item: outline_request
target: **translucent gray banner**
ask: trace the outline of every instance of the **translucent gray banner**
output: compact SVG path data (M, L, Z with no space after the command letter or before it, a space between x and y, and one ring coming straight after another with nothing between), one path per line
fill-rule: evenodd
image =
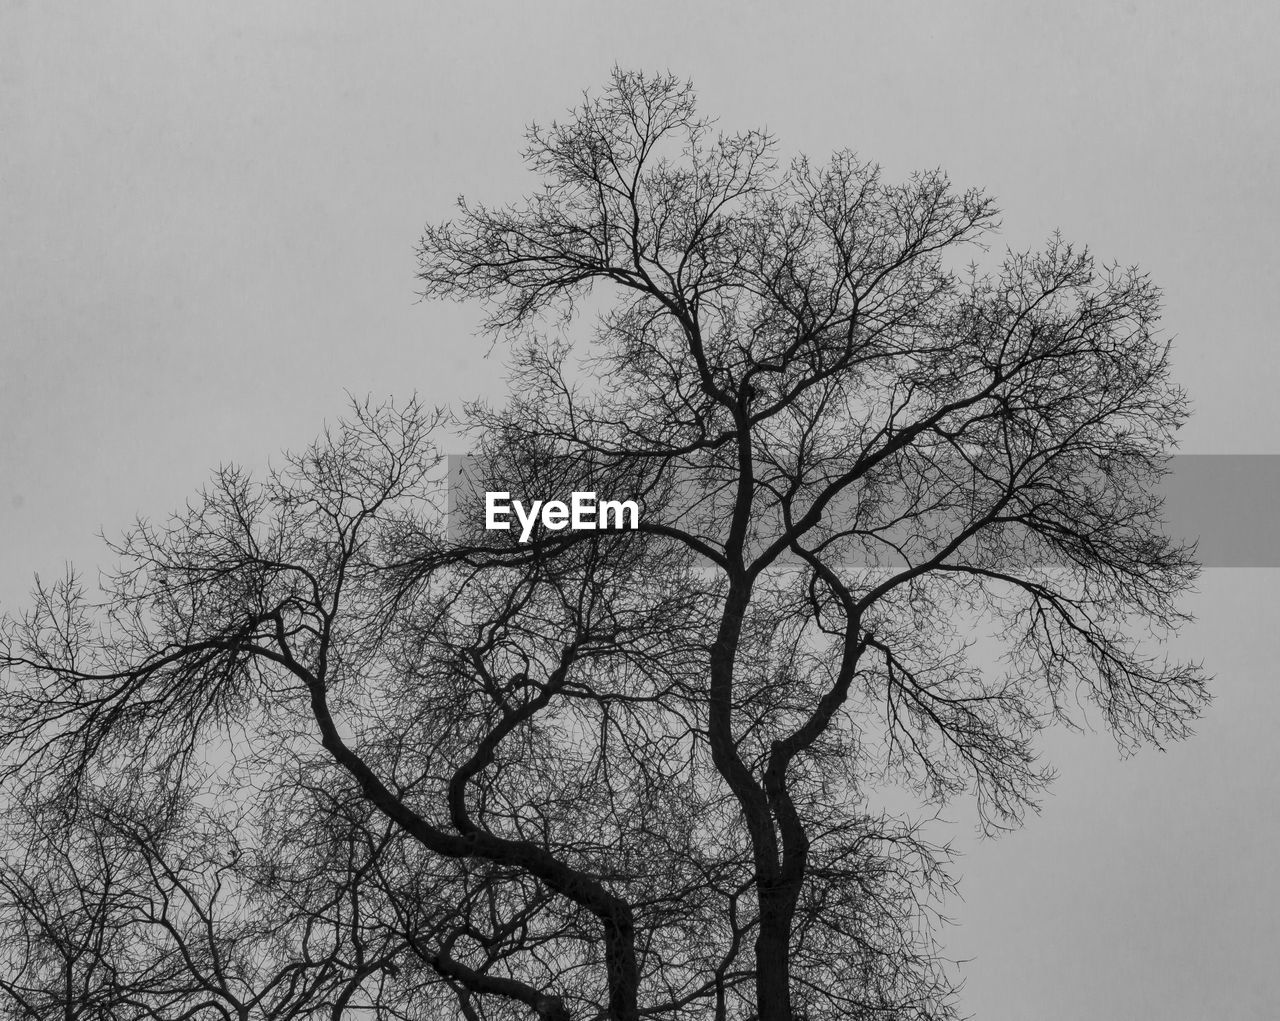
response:
M1280 455L1211 454L1174 456L1170 473L1164 484L1166 532L1173 537L1198 541L1199 559L1205 567L1280 567L1280 523L1276 522L1280 503ZM468 513L483 515L483 498L467 480L469 456L452 454L449 458L449 532L457 536L464 504ZM547 494L563 500L570 494ZM621 497L627 494L600 494Z
M1280 567L1280 526L1277 522L1277 512L1280 508L1280 455L1213 454L1176 456L1164 485L1166 527L1170 535L1199 540L1199 558L1204 567Z

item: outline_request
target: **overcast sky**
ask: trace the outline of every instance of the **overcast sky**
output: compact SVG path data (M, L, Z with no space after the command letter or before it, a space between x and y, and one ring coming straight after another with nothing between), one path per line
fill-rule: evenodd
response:
M1256 3L692 3L352 4L0 3L0 22L0 608L20 606L31 575L104 562L94 531L116 534L137 514L164 515L224 460L260 466L282 448L302 446L356 394L423 396L429 404L502 390L501 354L473 335L476 310L416 302L413 247L424 223L447 217L458 192L493 202L517 198L530 185L516 157L525 122L555 118L618 64L693 78L704 108L732 129L766 125L789 153L851 147L895 176L942 165L958 186L984 186L1000 200L1009 245L1034 245L1057 227L1107 260L1141 264L1164 288L1176 373L1197 407L1182 447L1192 453L1279 453L1276 225L1280 225L1280 6ZM1207 570L1176 653L1202 659L1217 676L1217 700L1190 743L1122 762L1105 736L1056 735L1047 746L1062 775L1039 817L1000 842L979 842L960 824L964 900L950 903L949 951L967 959L965 1008L984 1020L1273 1018L1280 995L1276 800L1280 763L1276 571Z

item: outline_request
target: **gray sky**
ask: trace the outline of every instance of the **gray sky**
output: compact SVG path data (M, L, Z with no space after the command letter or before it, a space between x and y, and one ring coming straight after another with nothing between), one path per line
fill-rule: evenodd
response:
M1142 264L1165 289L1176 376L1191 389L1198 414L1184 432L1184 452L1278 453L1275 225L1280 224L1280 6L1254 3L1137 3L521 4L231 4L5 3L0 6L0 486L0 607L20 605L32 571L56 575L67 558L89 569L103 561L95 530L116 534L139 512L158 516L181 503L222 460L261 465L280 448L305 444L354 392L448 400L500 390L501 365L472 334L475 310L415 302L413 246L424 223L446 217L458 192L492 201L518 197L529 184L516 158L525 122L552 118L606 78L612 63L692 77L705 110L731 128L767 125L788 152L852 147L896 176L941 164L959 186L982 185L999 198L1011 246L1036 244L1056 227L1105 258ZM1176 653L1202 659L1218 676L1217 701L1191 743L1121 762L1105 736L1057 735L1047 746L1062 775L1039 818L1000 842L978 842L960 825L964 880L947 945L968 963L965 1007L984 1020L1272 1018L1280 998L1276 796L1280 763L1274 570L1208 570Z

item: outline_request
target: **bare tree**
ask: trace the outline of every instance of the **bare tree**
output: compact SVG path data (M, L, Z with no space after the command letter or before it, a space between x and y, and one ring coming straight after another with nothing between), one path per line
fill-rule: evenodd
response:
M109 818L113 843L62 868L82 929L44 921L17 843L9 858L5 920L22 948L49 945L104 974L163 968L130 962L111 905L181 902L189 926L130 915L161 934L165 981L224 991L174 1007L139 979L123 1016L455 1016L473 1018L949 1018L955 1001L932 925L948 859L913 826L867 807L876 782L905 779L930 803L972 790L987 827L1016 826L1046 780L1032 739L1086 696L1124 742L1181 737L1205 700L1200 670L1145 654L1134 636L1181 623L1176 601L1196 574L1191 551L1162 536L1155 487L1187 408L1155 329L1159 293L1139 271L1105 268L1058 238L985 274L957 262L995 229L992 201L927 172L895 186L850 154L781 165L766 134L717 135L681 81L621 72L561 123L531 128L526 158L545 186L515 207L462 206L455 221L426 230L420 256L425 294L487 302L491 332L512 337L513 394L503 407L468 406L471 484L445 518L444 464L430 442L439 414L368 405L260 484L231 468L163 528L142 523L114 549L122 564L93 601L74 579L37 590L32 610L3 629L5 810L56 805L50 848L74 848L88 820ZM487 532L477 494L497 488L540 499L587 489L644 503L638 530ZM103 816L98 793L124 786L182 806L159 829L135 797ZM598 284L603 312L579 353L556 335ZM40 1018L99 994L86 992L21 1008ZM1005 658L995 670L968 650L988 636Z
M720 580L717 630L705 661L707 743L749 835L759 918L754 961L760 1018L792 1017L795 920L813 857L813 835L832 807L821 793L845 746L866 742L867 721L880 717L881 754L939 797L972 786L991 825L1014 823L1045 777L1035 767L1030 735L1047 720L1066 718L1070 693L1082 687L1125 739L1178 737L1204 700L1198 670L1144 658L1131 639L1130 623L1176 626L1175 600L1195 575L1191 552L1161 536L1154 487L1187 404L1167 374L1168 345L1154 333L1159 293L1139 271L1097 267L1089 255L1055 237L1043 252L1008 256L994 274L958 273L951 252L985 238L996 212L981 192L954 193L938 171L889 186L875 167L843 152L821 167L800 159L779 170L767 134L721 135L696 114L692 89L672 78L616 73L610 88L562 122L531 130L526 158L545 188L519 207L462 206L457 220L428 230L420 248L426 294L487 301L490 330L521 333L551 309L566 315L593 284L610 292L582 378L567 372L562 348L535 339L520 350L521 392L506 411L477 416L484 429L527 434L562 450L703 493L682 515L650 517L645 531L687 549ZM1010 669L992 677L966 664L958 611L997 623Z

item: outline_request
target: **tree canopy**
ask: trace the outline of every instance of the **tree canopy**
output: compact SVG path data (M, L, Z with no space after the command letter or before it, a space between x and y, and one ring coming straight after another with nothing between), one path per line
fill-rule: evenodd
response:
M1181 738L1207 698L1200 668L1164 659L1159 640L1185 620L1177 601L1195 579L1194 551L1162 534L1157 490L1188 402L1171 380L1157 288L1137 269L1103 265L1061 238L979 269L998 224L993 200L928 171L895 184L853 153L783 162L768 133L721 134L679 79L619 71L561 121L530 128L525 158L541 187L512 206L461 203L454 220L426 228L418 254L424 296L482 302L489 333L509 344L510 399L456 410L368 403L260 482L230 467L166 524L141 523L113 548L121 566L91 595L74 575L36 590L31 608L2 626L4 811L9 822L0 892L4 1008L14 1017L454 1017L804 1019L954 1017L953 975L936 940L937 897L948 889L947 853L913 822L870 807L876 784L905 783L928 805L971 792L987 829L1017 826L1048 780L1034 737L1089 705L1125 744ZM486 531L481 495L492 489L543 500L586 489L642 504L638 529ZM438 443L447 424L470 436L466 487L453 485Z

